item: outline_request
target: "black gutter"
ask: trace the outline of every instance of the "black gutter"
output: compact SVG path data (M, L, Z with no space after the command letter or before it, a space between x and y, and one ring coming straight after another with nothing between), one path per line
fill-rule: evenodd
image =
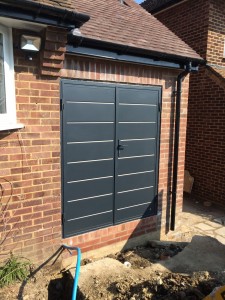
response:
M142 48L138 48L133 46L124 45L116 43L106 41L96 40L82 36L73 36L71 33L68 37L68 45L81 46L87 48L91 48L112 51L110 52L115 52L119 55L126 54L144 57L150 57L155 60L161 60L180 64L185 65L192 61L192 67L196 67L200 64L205 64L205 61L203 59L199 58L188 57L165 53L146 49Z
M114 51L111 51L98 49L83 47L75 47L72 45L67 45L66 50L67 54L73 54L81 56L90 57L95 57L101 59L113 61L117 61L122 62L131 63L150 66L161 67L172 69L182 69L184 68L184 64L175 63L158 59L156 60L149 57L143 57L127 54L118 53Z
M176 113L175 122L174 143L174 151L173 166L173 170L172 193L171 214L171 219L170 228L173 232L175 229L175 224L176 208L177 188L178 167L178 162L179 156L178 158L179 150L180 126L180 112L181 104L182 84L182 80L183 80L185 76L194 71L196 71L195 69L193 70L191 63L189 63L184 71L178 75L177 82L177 87L176 96L177 94L176 101Z
M39 3L31 1L25 0L0 0L0 16L10 18L22 20L48 25L54 26L71 29L80 27L82 25L90 19L88 15L77 13L71 10L52 6L46 5Z

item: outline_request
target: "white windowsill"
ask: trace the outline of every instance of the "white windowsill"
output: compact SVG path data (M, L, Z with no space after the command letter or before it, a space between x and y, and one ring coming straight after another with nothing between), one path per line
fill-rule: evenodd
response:
M25 125L20 123L13 123L11 124L0 124L0 131L4 131L11 130L20 129L25 127Z

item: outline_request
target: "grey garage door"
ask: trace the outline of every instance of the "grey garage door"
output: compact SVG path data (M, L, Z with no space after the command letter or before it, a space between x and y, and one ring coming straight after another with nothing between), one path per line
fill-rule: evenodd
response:
M71 80L62 80L61 86L62 110L62 174L63 182L62 187L63 191L63 236L66 237L129 220L146 217L156 213L158 168L158 150L160 115L161 87L148 87L125 85L104 84Z

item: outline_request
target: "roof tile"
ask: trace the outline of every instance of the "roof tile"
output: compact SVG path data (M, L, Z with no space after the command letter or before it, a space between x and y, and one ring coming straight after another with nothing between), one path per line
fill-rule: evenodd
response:
M80 29L83 35L91 39L123 45L166 54L176 55L180 57L186 57L194 59L201 59L201 57L183 41L179 38L153 16L132 0L124 0L124 4L121 4L119 0L57 0L33 0L33 1L68 9L75 10L78 12L90 15L90 20L81 27Z

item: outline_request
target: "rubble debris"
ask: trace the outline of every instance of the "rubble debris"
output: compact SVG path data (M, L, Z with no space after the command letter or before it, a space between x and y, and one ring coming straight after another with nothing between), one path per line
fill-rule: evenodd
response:
M125 265L128 269L129 268L131 267L131 263L127 261L124 262L124 267Z
M124 300L149 300L147 299L156 300L160 299L171 300L203 300L207 295L208 287L208 282L203 280L202 274L194 274L194 276L189 276L180 274L164 273L159 274L155 273L150 275L149 278L141 278L139 279L130 277L126 278L119 278L115 282L111 283L108 289L113 293L109 294L102 289L101 282L99 282L99 286L94 290L100 292L98 295L96 294L91 297L84 297L79 299L88 300L97 299L92 297L98 297L98 299L103 299ZM214 278L210 274L209 279L211 282L210 287L211 285L212 290L219 282ZM101 298L100 293L105 296Z
M158 262L161 260L167 260L176 255L182 251L186 245L186 243L173 243L167 244L154 241L149 241L146 246L141 246L130 249L125 251L119 252L113 255L107 256L108 257L113 258L118 260L123 264L127 261L131 264L132 268L139 268L143 269L150 266L154 263Z

